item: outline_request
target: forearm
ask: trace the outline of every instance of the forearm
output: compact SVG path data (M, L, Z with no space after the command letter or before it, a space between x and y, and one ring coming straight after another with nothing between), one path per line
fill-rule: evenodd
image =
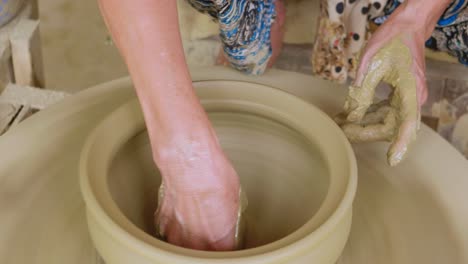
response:
M99 0L101 10L115 42L124 58L134 83L136 91L142 106L150 136L154 157L158 159L181 146L177 144L185 144L189 141L212 142L214 137L208 120L194 92L184 56L179 30L176 1L170 0L138 0L134 1L122 0Z

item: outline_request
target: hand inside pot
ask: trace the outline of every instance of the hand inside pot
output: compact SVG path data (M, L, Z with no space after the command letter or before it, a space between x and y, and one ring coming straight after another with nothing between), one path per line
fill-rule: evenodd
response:
M210 142L206 144L196 141L185 144L180 147L173 147L165 157L157 161L163 178L163 184L160 190L158 209L155 215L155 224L160 237L172 244L194 249L219 251L234 250L237 244L237 226L240 208L239 193L239 178L217 143Z
M191 78L185 60L179 29L177 10L177 1L142 0L137 3L125 0L99 0L101 11L116 43L129 69L144 115L153 152L153 158L162 175L164 187L164 196L155 217L161 235L170 243L188 248L208 250L232 250L235 246L235 236L239 207L239 179L232 166L223 153L210 123L194 91Z

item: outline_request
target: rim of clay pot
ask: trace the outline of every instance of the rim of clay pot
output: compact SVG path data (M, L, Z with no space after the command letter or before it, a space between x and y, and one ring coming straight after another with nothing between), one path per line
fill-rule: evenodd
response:
M194 81L194 86L205 86L197 91L206 110L219 105L220 101L213 98L221 94L226 97L226 93L236 94L247 93L257 100L263 96L268 96L269 100L281 105L282 111L271 108L263 109L275 113L275 120L281 119L280 123L288 125L310 140L301 128L305 125L286 121L293 116L283 114L289 111L287 107L298 109L325 122L322 126L326 126L331 129L328 133L335 133L334 138L335 143L342 148L343 159L347 163L340 166L331 166L330 157L325 157L330 176L330 185L325 198L316 214L302 226L290 234L283 238L265 245L249 249L225 252L211 252L188 249L173 245L157 239L146 233L128 220L120 210L112 198L107 185L107 172L112 161L120 148L131 138L144 130L144 122L137 99L132 100L111 113L89 136L82 153L80 163L80 179L81 189L87 208L87 214L91 214L100 225L116 239L127 245L127 248L153 259L185 259L189 261L202 260L206 263L226 263L229 259L236 263L242 260L252 261L256 259L264 261L268 258L276 260L286 257L292 253L305 250L313 245L317 246L340 222L351 209L357 186L357 166L354 153L349 142L334 121L318 108L288 93L272 87L247 82L235 81L219 81ZM108 126L122 118L134 121L128 126L122 127L123 131L114 134L125 135L124 137L108 133ZM104 165L100 173L94 172L95 155L111 153L100 160ZM340 184L332 180L341 178L348 179L343 190L331 190ZM228 86L228 90L224 89L212 90L204 93L203 88ZM221 99L224 104L229 101L234 104L241 103L244 107L250 104L236 100L231 100ZM345 167L348 177L338 175L340 167ZM258 107L265 107L257 102L249 102ZM328 146L319 145L319 149L323 152ZM102 188L96 189L96 183L98 179ZM113 142L104 146L105 142ZM94 147L98 144L99 148Z

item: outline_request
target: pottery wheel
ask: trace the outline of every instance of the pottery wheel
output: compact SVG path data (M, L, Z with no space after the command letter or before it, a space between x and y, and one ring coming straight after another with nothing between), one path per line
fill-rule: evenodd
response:
M78 161L83 142L92 129L108 114L124 102L135 96L129 79L125 78L97 86L65 100L35 115L0 137L0 264L26 264L101 263L87 232L84 203L80 194L78 176ZM452 147L439 136L423 125L418 139L404 162L396 168L387 167L385 158L387 144L380 143L355 146L359 169L359 183L355 202L351 235L339 264L377 263L382 264L446 263L455 264L468 263L468 205L466 198L468 183L468 162ZM272 86L288 91L314 104L331 115L339 112L346 94L346 88L308 76L273 70L264 76L256 78L245 76L224 67L192 70L193 81L225 80L248 81Z

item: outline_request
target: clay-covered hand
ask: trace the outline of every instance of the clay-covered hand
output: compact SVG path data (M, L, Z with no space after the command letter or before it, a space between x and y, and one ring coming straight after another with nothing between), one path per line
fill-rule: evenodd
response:
M420 110L427 97L427 90L425 76L425 59L424 55L425 43L435 27L437 20L447 5L447 0L434 1L411 0L401 5L375 33L369 41L363 53L355 82L350 88L343 112L336 119L350 140L354 142L375 141L390 141L391 145L387 154L388 163L393 166L399 163L404 157L410 144L415 138L420 125ZM388 100L374 104L375 89L381 81L388 83L393 87L393 91Z
M425 98L424 65L417 65L414 56L405 42L404 37L396 37L380 49L370 60L365 78L360 84L351 86L345 103L344 112L336 119L351 142L380 141L391 141L392 143L388 152L388 161L391 166L398 164L406 153L409 143L415 139L420 121L420 107ZM394 89L390 99L385 101L374 104L374 96L376 87L382 80L392 85Z
M218 146L208 146L204 144L190 143L190 147L180 151L174 149L174 155L158 163L163 177L163 181L158 208L155 215L155 223L159 235L172 244L193 249L223 251L236 249L237 243L236 229L240 212L239 190L240 190L238 177L232 166Z

